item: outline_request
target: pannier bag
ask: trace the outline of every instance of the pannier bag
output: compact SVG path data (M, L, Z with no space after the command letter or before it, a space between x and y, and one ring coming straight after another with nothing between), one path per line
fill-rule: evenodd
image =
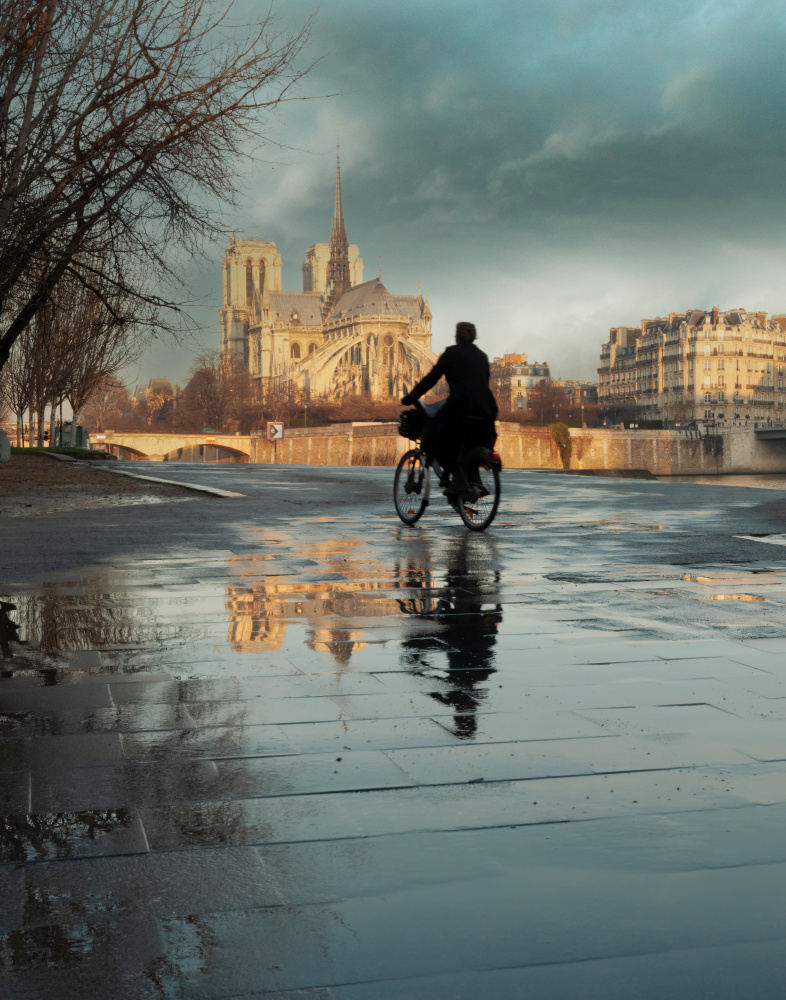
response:
M403 410L400 415L398 427L398 433L403 437L412 440L416 440L422 437L424 421L424 415L418 408Z

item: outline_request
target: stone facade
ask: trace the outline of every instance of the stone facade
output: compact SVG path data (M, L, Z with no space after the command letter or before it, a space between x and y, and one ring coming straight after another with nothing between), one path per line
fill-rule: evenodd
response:
M490 376L491 385L500 408L527 410L529 393L533 387L543 382L551 382L551 377L548 362L529 364L526 354L506 354L500 358L494 358L491 365Z
M692 310L641 322L640 328L611 328L609 341L603 345L598 373L599 403L626 410L631 419L672 422L679 425L701 420L721 426L770 425L785 422L783 383L786 360L786 318L737 309L722 312L716 307L708 311Z
M417 295L392 295L378 277L363 283L363 263L356 246L348 243L343 215L338 159L333 226L329 243L316 243L308 248L303 266L303 292L281 290L281 259L273 242L231 239L224 260L224 296L220 315L222 353L262 383L275 380L322 399L338 399L350 394L365 393L377 398L401 395L430 369L437 359L431 348L431 310L420 289Z

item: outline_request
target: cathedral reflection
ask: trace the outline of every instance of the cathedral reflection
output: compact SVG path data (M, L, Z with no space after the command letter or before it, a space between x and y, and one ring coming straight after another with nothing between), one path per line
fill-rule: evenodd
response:
M464 535L449 547L444 587L435 587L428 558L419 565L411 565L405 569L403 584L423 592L398 601L402 612L442 626L435 635L433 629L413 630L402 646L402 662L415 673L435 681L436 685L429 693L431 698L454 711L452 730L460 739L472 740L477 732L477 714L482 708L488 692L483 685L496 670L494 663L497 625L502 621L502 607L499 598L500 573L495 568L493 539ZM446 662L444 669L438 663L444 655Z
M354 653L367 647L363 629L354 623L358 619L398 613L398 604L384 594L391 586L389 568L374 560L361 561L353 558L363 539L350 538L339 541L318 543L297 554L319 560L323 575L335 577L326 581L300 582L287 577L269 576L250 585L227 587L225 605L229 615L228 640L236 652L277 651L285 642L287 628L302 619L309 626L305 644L311 649L332 656L340 668L345 667ZM240 566L257 558L245 556L230 559L236 574L241 575Z

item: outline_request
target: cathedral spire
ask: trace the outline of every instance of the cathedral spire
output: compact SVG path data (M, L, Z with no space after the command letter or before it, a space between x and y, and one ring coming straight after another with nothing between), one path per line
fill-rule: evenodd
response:
M335 241L348 245L348 243L343 216L342 205L339 152L337 147L336 182L335 193L335 200L333 224L331 234L331 250Z
M330 241L330 256L326 271L326 291L323 303L323 316L327 316L338 301L351 287L349 264L349 246L343 216L341 190L339 153L337 148L336 183L334 215Z

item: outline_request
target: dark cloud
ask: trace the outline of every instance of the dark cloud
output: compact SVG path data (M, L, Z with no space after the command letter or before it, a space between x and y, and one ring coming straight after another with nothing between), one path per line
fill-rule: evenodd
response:
M774 2L671 0L524 0L495 2L328 0L319 11L311 51L326 56L308 85L312 93L339 93L339 97L289 106L278 135L293 147L274 169L260 162L250 171L237 229L277 241L285 262L285 282L296 288L304 247L330 233L335 136L341 138L346 217L351 241L359 242L369 275L382 263L385 280L395 288L409 291L421 277L432 297L438 341L447 339L452 321L471 310L490 318L490 350L548 351L557 374L591 375L608 325L637 322L645 314L716 303L779 311L786 307L779 280L784 222L782 169L786 152L785 9ZM285 15L296 20L310 9L305 0L290 0ZM250 1L235 4L239 17L254 11ZM216 248L216 306L221 248Z

